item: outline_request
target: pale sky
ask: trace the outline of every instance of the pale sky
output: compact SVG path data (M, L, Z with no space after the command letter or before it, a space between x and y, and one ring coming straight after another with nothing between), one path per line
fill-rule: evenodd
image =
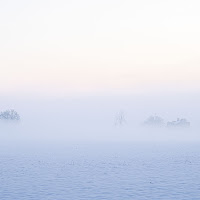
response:
M199 91L200 87L200 13L200 0L170 0L166 1L156 0L103 0L99 1L91 0L55 0L36 0L32 1L18 0L0 0L0 7L0 94L29 94L54 95L114 93L143 93L154 90L179 91Z

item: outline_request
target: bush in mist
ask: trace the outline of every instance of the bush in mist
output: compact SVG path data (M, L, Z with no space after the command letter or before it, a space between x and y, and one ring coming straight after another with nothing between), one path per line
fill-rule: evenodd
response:
M8 120L11 121L9 120L16 121L20 120L20 116L15 110L11 109L12 110L8 110L1 112L0 113L0 120Z
M146 121L145 119L144 125L153 126L163 126L164 125L164 121L161 117L157 116L150 116Z
M190 122L189 122L185 119L184 118L182 119L177 118L177 120L175 121L169 122L167 123L167 127L173 128L178 127L187 128L185 127L190 127Z

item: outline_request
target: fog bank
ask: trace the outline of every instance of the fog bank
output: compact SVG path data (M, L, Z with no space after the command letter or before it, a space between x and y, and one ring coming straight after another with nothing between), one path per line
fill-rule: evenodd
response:
M199 106L200 94L166 94L145 95L103 96L72 97L56 98L27 97L15 98L17 97L8 98L2 97L0 101L0 110L11 109L15 109L20 115L22 119L18 122L14 122L0 123L0 136L2 141L64 141L68 142L73 141L156 141L195 141L200 139L199 130L200 130L199 119L200 108ZM169 121L175 120L178 118L185 118L189 120L191 124L190 128L185 130L183 129L172 130L165 127L155 128L142 126L143 122L151 115L158 115L164 119L165 124ZM124 112L124 123L120 125L115 124L116 117L119 112Z

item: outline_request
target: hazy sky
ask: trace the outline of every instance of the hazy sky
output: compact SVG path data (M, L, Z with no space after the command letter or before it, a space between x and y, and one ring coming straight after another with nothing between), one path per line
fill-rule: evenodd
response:
M55 95L115 93L119 94L126 93L143 93L154 90L179 91L199 91L200 87L200 47L200 0L170 0L166 1L154 0L103 0L99 1L89 0L36 0L32 1L18 0L0 0L0 7L0 94L28 94Z

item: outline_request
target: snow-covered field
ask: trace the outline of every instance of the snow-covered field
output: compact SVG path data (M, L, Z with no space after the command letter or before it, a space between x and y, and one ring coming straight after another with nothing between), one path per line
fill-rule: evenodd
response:
M200 149L198 144L186 143L161 144L161 143L119 143L94 143L76 144L58 143L31 145L27 144L10 146L5 144L0 147L0 199L5 200L104 200L102 199L111 200L170 200L174 199L179 200L191 200L199 199L200 193L200 175L199 171L200 163Z

